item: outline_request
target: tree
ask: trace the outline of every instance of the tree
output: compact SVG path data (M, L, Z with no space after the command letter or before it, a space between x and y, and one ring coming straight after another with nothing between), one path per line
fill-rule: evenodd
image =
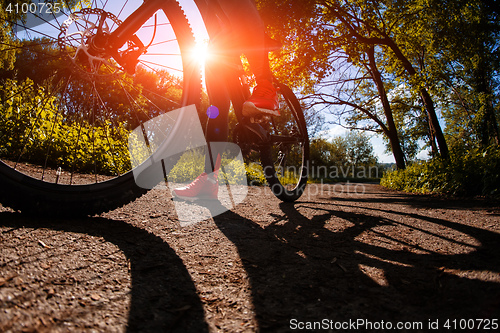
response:
M22 16L10 13L5 10L8 4L15 4L17 1L10 1L2 0L0 3L0 70L11 70L15 61L15 55L18 45L13 34L13 27L15 24L14 22Z
M370 138L366 134L362 132L349 132L344 138L347 149L347 160L348 164L352 165L355 171L360 166L368 166L377 164L377 159L374 153L373 147L370 142Z
M409 30L405 28L410 22L414 25L416 16L410 11L405 11L402 5L397 1L375 1L371 2L361 1L346 1L342 3L325 1L324 4L328 14L335 20L335 27L346 40L353 40L361 50L378 47L382 53L378 60L372 55L376 52L369 50L370 63L383 65L389 73L393 74L394 78L404 80L418 92L425 108L433 136L436 140L442 157L448 158L448 147L438 120L434 102L428 90L428 86L425 81L419 80L419 73L416 60L412 51L421 48L425 40L420 34L420 41L415 34L415 30ZM381 93L382 104L387 102ZM376 76L377 87L381 84ZM392 62L384 62L384 57ZM403 75L399 74L401 70L405 71ZM404 53L402 47L406 45Z
M286 68L296 71L306 70L312 72L313 81L319 81L320 88L315 90L316 102L327 106L342 106L342 111L336 111L339 116L353 115L350 128L376 129L373 125L367 125L366 121L374 121L378 130L388 136L396 160L400 168L404 167L404 158L398 143L398 129L391 123L394 93L390 90L402 85L408 88L414 98L418 100L427 119L424 123L428 128L429 145L445 159L448 155L448 146L437 115L435 97L439 80L428 75L428 67L431 62L445 61L436 50L430 47L436 38L427 27L430 15L426 15L432 8L423 1L321 1L309 1L301 2L290 0L278 5L272 0L261 0L262 6L267 9L277 6L282 13L276 20L275 12L270 11L275 19L270 24L272 33L280 37L286 44L291 43L279 57L285 56ZM364 88L368 86L366 79L374 81L371 93L351 93L364 84ZM380 114L374 109L378 103L385 114ZM311 83L302 78L306 76L302 72L299 82ZM358 127L356 121L365 121L365 125ZM286 20L285 16L291 16L290 20Z
M396 161L399 168L404 168L404 156L399 144L397 130L394 123L390 106L387 102L387 93L383 84L381 76L373 57L369 58L369 51L374 56L375 48L359 48L358 43L351 38L333 30L337 20L329 15L324 3L317 5L310 2L303 2L289 1L279 5L281 12L293 11L292 20L288 21L276 20L271 30L279 38L286 41L285 48L278 57L281 68L291 68L293 75L288 77L302 77L299 81L312 98L311 104L317 107L323 107L342 106L334 111L341 121L347 117L348 128L360 128L385 133L390 139ZM383 107L379 109L374 101L376 94L380 94ZM367 121L375 122L376 126L370 125ZM315 87L314 91L310 91L311 86ZM366 124L359 126L359 121ZM372 86L367 82L372 80ZM302 71L307 71L306 76ZM383 110L381 115L378 110Z
M369 176L369 168L377 164L377 160L370 139L364 132L353 131L343 136L337 136L329 140L322 138L316 138L311 141L310 156L312 167L311 173L314 178L345 178L349 176L363 178Z
M428 75L436 79L447 93L440 96L446 109L445 118L447 122L447 130L450 131L449 140L457 141L457 135L462 131L468 132L466 137L461 136L466 141L460 140L461 144L487 146L491 144L498 145L500 137L498 122L498 95L500 62L499 37L500 31L499 6L493 2L482 1L478 0L470 1L460 0L456 1L430 1L429 5L432 9L432 15L427 22L427 28L433 37L433 47L440 56L427 67Z
M398 135L406 164L407 163L415 159L422 147L420 146L422 139L426 143L423 148L431 147L434 157L438 149L437 148L430 132L430 128L428 122L428 118L421 111L421 107L412 96L407 96L403 93L398 93L392 100L392 112L393 110L395 124L398 129ZM386 141L386 151L391 153L391 147L387 139Z
M316 138L310 141L310 159L311 163L318 165L328 165L330 162L329 154L330 144L326 139L320 138Z

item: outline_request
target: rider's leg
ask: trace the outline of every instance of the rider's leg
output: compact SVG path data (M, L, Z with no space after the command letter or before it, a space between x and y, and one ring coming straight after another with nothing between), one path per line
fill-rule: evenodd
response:
M204 172L192 182L186 186L174 189L172 194L178 197L186 200L207 199L218 199L218 178L220 163L224 148L224 145L212 143L227 142L228 138L228 117L230 106L230 100L229 93L227 89L227 81L225 56L223 52L216 53L217 50L222 50L222 45L213 45L213 42L210 46L213 50L205 65L205 80L211 106L207 109L207 121L204 125L204 129L207 146L205 150L205 161ZM219 40L214 43L219 43L223 41Z
M211 142L227 142L229 132L228 128L229 124L230 96L227 86L229 81L228 76L228 60L225 51L224 40L219 39L210 43L209 48L210 57L207 58L205 66L205 80L208 94L211 105L207 111L208 118L205 129L206 142L210 145ZM210 146L210 149L206 159L205 168L206 172L212 172L214 169L214 164L218 155L223 153Z
M225 74L228 63L226 56L234 57L234 49L242 51L246 55L258 84L250 101L245 102L243 112L247 103L259 112L259 106L266 105L268 109L277 109L276 91L272 85L272 75L270 70L266 43L265 28L253 0L217 0L228 22L221 22L222 25L226 25L222 31L231 31L231 36L225 34L219 35L212 39L212 51L206 65L206 83L211 105L217 109L216 115L210 114L205 130L206 137L209 148L211 142L226 142L228 138L228 117L230 102L229 94L227 88L230 76ZM215 149L208 149L205 160L205 172L190 184L185 187L173 190L174 195L187 199L193 199L203 196L213 199L217 198L217 186L213 181L217 176L217 161L222 152ZM268 92L262 99L262 92Z
M269 66L268 54L266 48L266 43L265 26L262 20L253 0L217 0L226 17L236 41L238 42L240 48L246 56L257 81L264 80L272 81L272 75Z
M265 26L260 16L253 0L217 0L232 31L234 40L239 42L239 47L247 57L251 69L255 76L257 84L250 99L243 104L243 115L249 117L259 116L263 114L279 115L278 106L277 92L272 83L272 75L269 64L268 53L266 46L266 41Z

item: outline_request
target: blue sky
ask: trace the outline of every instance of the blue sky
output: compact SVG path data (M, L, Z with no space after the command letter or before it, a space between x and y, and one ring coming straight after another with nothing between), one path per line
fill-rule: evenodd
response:
M386 147L383 138L381 134L376 135L377 134L373 134L368 134L371 138L371 142L373 146L376 155L380 163L395 163L393 155L385 152ZM331 125L329 129L325 130L323 134L325 138L331 138L345 135L350 131L339 125ZM423 160L428 159L428 152L429 151L425 150L420 152L416 157Z

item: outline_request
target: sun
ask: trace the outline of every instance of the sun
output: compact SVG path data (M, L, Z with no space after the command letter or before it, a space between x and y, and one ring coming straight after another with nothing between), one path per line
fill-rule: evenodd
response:
M196 40L195 45L192 51L192 59L197 62L202 66L204 66L210 55L209 56L208 45L208 40Z

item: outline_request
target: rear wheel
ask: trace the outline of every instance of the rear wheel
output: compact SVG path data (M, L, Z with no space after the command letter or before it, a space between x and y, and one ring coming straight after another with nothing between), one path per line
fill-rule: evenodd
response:
M73 10L66 9L66 13L35 27L27 26L15 17L5 14L0 17L0 24L11 32L0 36L0 72L2 70L0 103L0 203L17 210L55 215L88 215L110 210L129 202L146 192L135 184L128 149L128 134L143 123L168 111L199 102L201 87L200 72L189 58L194 44L193 33L181 8L176 1L165 1L163 7L114 55L107 54L102 44L103 38L123 22L109 11L127 16L134 8L115 8L96 8Z
M280 100L280 116L272 118L270 123L266 124L266 129L270 136L268 144L261 145L260 150L260 156L262 165L266 179L274 195L283 201L290 202L294 201L301 196L306 186L308 178L309 152L309 142L305 120L301 105L291 90L283 84L279 84Z

